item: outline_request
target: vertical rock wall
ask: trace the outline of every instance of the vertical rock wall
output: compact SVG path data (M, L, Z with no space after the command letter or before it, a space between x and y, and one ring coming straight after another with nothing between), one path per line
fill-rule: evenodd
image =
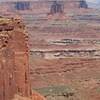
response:
M18 2L15 2L15 8L18 10L29 10L30 8L30 2L26 1L20 2L22 1Z
M51 4L51 9L50 14L63 13L63 5L62 5L59 3L55 1L54 1L52 5Z
M12 19L8 19L0 18L0 100L11 100L13 98L15 94L19 94L23 96L30 96L30 91L29 74L28 55L28 50L26 40L27 38L24 25L23 24L21 21Z
M86 2L87 1L82 0L84 1L80 1L79 4L79 8L88 8L88 6Z

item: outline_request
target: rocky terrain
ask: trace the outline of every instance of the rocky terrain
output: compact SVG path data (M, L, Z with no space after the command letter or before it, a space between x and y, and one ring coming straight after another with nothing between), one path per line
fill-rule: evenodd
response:
M60 2L60 4L65 7L60 9L64 11L63 12L62 14L59 10L54 11L58 13L51 13L52 4L54 4L52 2L48 3L45 1L47 4L45 5L44 1L38 2L34 2L34 4L32 7L32 3L26 3L24 4L28 6L26 8L22 7L22 2L18 7L19 2L17 3L18 9L16 9L15 5L17 4L13 3L9 3L14 5L10 7L15 7L15 9L7 8L7 2L5 8L9 9L8 10L7 14L4 14L3 11L0 11L2 15L7 16L11 16L15 15L15 17L19 17L23 19L26 25L29 32L29 36L30 58L30 67L31 80L32 88L44 95L49 100L100 100L100 88L99 90L100 84L100 71L99 73L100 67L100 33L99 35L100 27L100 12L96 10L88 8L88 7L85 1L85 7L83 7L79 6L80 2L78 0L78 7L76 4L75 0L70 2L72 6L70 7L67 0L66 1ZM22 8L19 8L20 6L21 5Z
M29 63L28 58L29 60L29 54L28 50L27 41L28 38L26 33L25 26L21 21L17 19L13 19L5 18L1 17L0 20L0 100L10 100L14 98L15 95L15 99L13 100L28 100L24 98L30 98L30 100L47 100L39 94L34 91L31 90L30 81L29 67Z
M98 13L91 9L82 9L80 10L84 12L81 12L77 10L73 11L71 9L69 14L69 10L66 10L67 13L64 13L64 15L59 14L51 15L52 16L43 15L39 13L38 17L34 15L35 16L26 17L25 21L28 26L31 35L30 36L30 49L31 53L30 57L31 73L31 78L33 86L33 88L39 88L40 86L39 92L41 93L50 100L91 100L98 100L100 99L99 92L100 80L99 76L100 64L100 47L99 40L100 36L99 33L99 29L100 27L98 23L100 18L99 13ZM71 91L67 91L67 92L62 89L61 85L64 85L65 87L69 86L73 90L71 93L75 95L70 96L70 92ZM54 86L57 86L57 89L61 87L60 93L58 92L53 92ZM46 90L45 92L44 89L49 89L47 90L51 93L48 94ZM30 22L33 21L32 23Z
M38 17L34 15L34 16L27 17L26 16L25 21L31 34L30 37L30 49L31 53L30 57L31 73L31 81L32 79L33 88L39 88L40 86L39 92L41 93L50 100L91 100L98 100L100 99L99 92L98 93L100 84L100 80L99 76L100 64L100 52L99 37L100 39L99 30L100 27L98 23L100 18L99 13L98 13L91 9L84 9L72 10L68 10L66 9L64 13L65 14L56 14L49 16L38 13ZM70 92L68 89L67 92L62 89L61 85L65 85L65 88L70 87L73 91L71 92L72 96L70 96ZM60 92L53 92L53 90L57 85L56 89L61 88ZM45 91L43 90L48 88L49 94ZM33 21L32 23L30 22Z

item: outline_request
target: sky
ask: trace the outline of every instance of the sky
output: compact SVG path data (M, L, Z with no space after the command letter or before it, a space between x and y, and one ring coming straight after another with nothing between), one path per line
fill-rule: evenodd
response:
M92 2L92 3L97 3L97 2L100 2L100 0L85 0L89 2ZM13 0L0 0L0 1L13 1ZM18 0L16 0L17 2ZM14 1L15 1L15 0ZM34 0L33 0L34 1Z
M96 3L100 1L100 0L85 0L89 2Z

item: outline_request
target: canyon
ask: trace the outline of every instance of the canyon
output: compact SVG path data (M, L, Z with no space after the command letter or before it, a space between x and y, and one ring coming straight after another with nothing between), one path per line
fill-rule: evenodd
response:
M15 2L4 2L0 7L0 9L3 7L5 12L4 14L2 9L0 11L2 16L8 17L7 16L11 17L13 16L16 18L21 18L24 22L28 31L29 39L29 49L30 53L29 57L30 73L30 80L32 89L37 91L47 98L49 100L100 100L100 94L99 96L100 90L100 76L99 78L100 71L99 73L100 67L100 33L99 35L100 29L100 12L97 10L89 8L88 7L87 3L83 0L84 4L80 5L80 0L76 2L76 0L69 1L67 0L61 2L57 2L63 7L60 9L64 11L60 12L60 10L55 10L56 13L52 13L51 9L52 9L53 2L41 0L42 1L29 1L32 3L27 3L23 1L25 3ZM12 5L9 8L8 5ZM24 4L26 6L22 7ZM23 8L19 8L20 6Z

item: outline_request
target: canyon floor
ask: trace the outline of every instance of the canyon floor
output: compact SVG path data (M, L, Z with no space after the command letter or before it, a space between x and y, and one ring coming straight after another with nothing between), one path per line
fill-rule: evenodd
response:
M69 9L67 10L66 8L66 12L62 15L61 14L57 14L49 16L47 14L43 13L36 13L33 11L16 11L15 13L21 16L26 24L29 35L30 57L30 68L31 80L32 88L38 91L45 96L49 100L100 100L100 12L96 10L90 9L86 10L82 9L78 10L76 9L77 11ZM14 13L13 10L12 13Z
M26 15L24 18L26 24L29 31L30 42L30 59L32 87L41 93L50 100L100 100L100 47L100 33L99 35L100 29L100 12L95 11L93 10L89 10L91 11L83 12L84 13L78 12L67 13L64 15L60 15L48 16L45 14L35 14L30 16Z

